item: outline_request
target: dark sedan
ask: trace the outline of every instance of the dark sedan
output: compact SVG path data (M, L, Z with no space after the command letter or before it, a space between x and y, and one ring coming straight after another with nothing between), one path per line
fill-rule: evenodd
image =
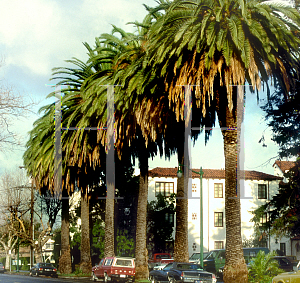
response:
M149 280L153 283L160 282L179 283L215 283L216 279L215 275L209 272L203 270L201 266L197 264L177 262L173 262L168 264L161 270L152 270L149 274Z
M295 265L296 268L297 264L298 263L293 263L290 259L285 256L276 256L272 259L274 259L278 262L279 268L280 268L287 272L293 271Z
M4 273L5 272L5 268L3 264L1 262L0 265L0 273Z
M38 263L32 267L30 271L30 275L32 276L35 275L37 276L42 275L54 277L57 277L57 270L52 264L48 263Z

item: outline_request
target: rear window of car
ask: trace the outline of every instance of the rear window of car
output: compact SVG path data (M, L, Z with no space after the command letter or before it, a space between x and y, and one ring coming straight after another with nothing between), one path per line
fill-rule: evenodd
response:
M121 259L117 259L115 265L118 266L126 266L130 267L132 266L132 262L131 260Z
M158 258L163 259L169 259L171 257L168 255L160 255L160 257Z
M41 262L40 267L53 267L52 264L48 263L42 263Z
M177 264L177 269L182 270L202 270L201 266L200 265L190 264Z

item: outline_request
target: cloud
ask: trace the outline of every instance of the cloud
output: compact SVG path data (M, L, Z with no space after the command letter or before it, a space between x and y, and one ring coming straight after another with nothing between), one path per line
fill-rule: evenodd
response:
M13 66L16 68L24 68L35 74L44 75L51 74L51 68L63 65L63 61L75 57L85 60L85 55L86 51L81 42L87 41L92 46L96 37L105 32L109 33L112 29L111 24L114 24L123 28L133 29L125 26L128 21L142 20L146 12L140 1L115 0L109 1L90 0L80 1L67 1L29 0L21 2L17 0L1 0L0 23L0 33L1 41L0 46L5 57L7 66ZM148 1L153 7L154 1Z

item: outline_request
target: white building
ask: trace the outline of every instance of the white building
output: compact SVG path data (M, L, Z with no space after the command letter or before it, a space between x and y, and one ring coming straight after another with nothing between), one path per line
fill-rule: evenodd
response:
M225 224L225 201L224 197L225 179L225 170L209 169L203 169L203 223L204 251L209 251L215 249L225 248L226 237ZM255 171L245 171L245 179L241 181L241 216L242 240L250 239L254 231L253 227L254 223L250 221L253 216L251 212L263 204L278 192L279 184L283 176L277 176ZM189 254L200 251L200 175L192 172L192 183L189 190L188 210ZM148 201L155 200L158 193L161 193L166 196L176 192L177 184L177 168L162 168L158 167L149 171L148 186L149 186ZM270 237L268 241L268 247L272 250L283 250L287 255L291 254L290 239L277 239ZM267 215L261 219L262 222L266 221ZM196 172L200 169L192 169Z

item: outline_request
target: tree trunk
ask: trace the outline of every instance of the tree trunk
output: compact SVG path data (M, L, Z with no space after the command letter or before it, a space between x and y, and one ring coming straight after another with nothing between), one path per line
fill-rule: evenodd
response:
M225 167L225 207L226 229L226 259L223 279L225 283L244 283L248 282L248 273L243 254L241 231L240 191L239 186L240 175L239 168L237 161L239 161L240 141L241 116L243 113L243 109L239 108L242 101L243 91L239 88L242 93L237 96L237 89L234 90L233 97L241 97L237 99L237 107L234 107L232 111L229 110L227 101L220 102L221 97L217 93L217 99L218 103L217 110L219 118L220 127L232 128L229 130L222 130L222 132L224 143ZM220 107L225 108L226 104L226 109L224 112L220 111Z
M105 207L105 242L104 253L104 257L111 257L115 255L114 250L114 204L115 198L114 200L115 192L114 183L108 183L107 186L106 209Z
M6 270L9 270L10 262L10 258L11 254L10 256L9 251L7 248L6 252L6 256L5 267Z
M86 187L85 192L81 191L81 248L80 253L81 257L80 268L81 269L83 273L89 274L91 271L92 267L90 249L90 239L89 218L89 201L87 193L87 189Z
M69 233L69 202L68 195L66 191L67 190L63 190L62 195L63 196L62 201L62 211L61 238L61 255L59 259L59 269L60 273L69 274L72 272L71 256L70 252Z
M139 160L140 172L139 187L138 204L137 213L136 236L136 244L135 253L136 261L135 272L136 270L135 276L136 280L148 279L149 275L148 264L147 237L146 238L147 230L146 232L147 225L147 211L148 189L148 152L145 147L141 153L140 151Z
M43 262L42 255L41 251L39 247L38 247L34 250L35 254L35 257L36 263Z
M181 262L189 262L188 245L188 200L187 187L188 183L183 180L185 180L185 176L189 173L189 169L182 166L181 171L182 169L183 173L181 177L177 179L177 186L176 209L176 229L175 233L174 254L174 261ZM184 164L184 147L178 147L178 161L180 164ZM185 143L180 143L183 145Z

